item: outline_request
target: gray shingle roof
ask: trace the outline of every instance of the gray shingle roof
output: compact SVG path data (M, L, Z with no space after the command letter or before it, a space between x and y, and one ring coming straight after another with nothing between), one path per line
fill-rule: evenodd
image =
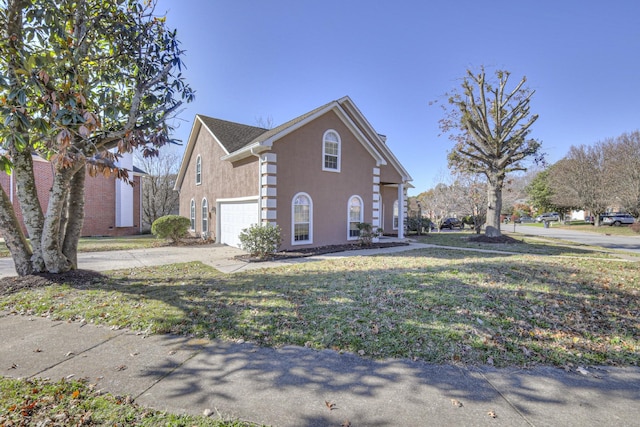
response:
M236 151L248 145L261 135L268 131L267 129L245 125L200 115L198 115L208 129L214 134L229 153Z
M255 142L263 141L302 121L328 106L330 102L302 115L272 129L267 129L245 125L205 116L198 114L200 118L210 131L217 137L228 153L232 153L241 149Z

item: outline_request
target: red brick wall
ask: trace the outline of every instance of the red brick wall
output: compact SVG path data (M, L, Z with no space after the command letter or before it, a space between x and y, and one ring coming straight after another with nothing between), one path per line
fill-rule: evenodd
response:
M87 174L85 186L85 217L81 236L119 236L140 234L140 206L141 176L134 176L134 227L115 227L115 190L116 182L114 177L106 178L102 176L92 177ZM36 186L40 203L46 213L49 196L49 191L53 182L53 173L50 163L34 157L34 172L36 176ZM16 183L13 181L13 203L15 211L24 231L26 232L16 193ZM11 177L4 173L0 173L0 184L9 197Z

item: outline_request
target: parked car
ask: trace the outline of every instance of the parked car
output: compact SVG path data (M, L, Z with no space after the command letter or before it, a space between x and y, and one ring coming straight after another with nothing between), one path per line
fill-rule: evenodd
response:
M617 213L615 214L611 214L603 215L601 222L602 225L616 226L627 225L633 224L635 222L635 218L629 214Z
M551 212L549 213L544 213L536 217L535 221L539 223L541 222L556 221L560 221L560 217L559 213L555 212Z
M455 218L446 218L442 223L440 226L440 229L449 229L453 230L455 228L463 229L464 225L459 219Z
M529 216L524 215L514 220L515 223L532 223L536 220L535 219Z

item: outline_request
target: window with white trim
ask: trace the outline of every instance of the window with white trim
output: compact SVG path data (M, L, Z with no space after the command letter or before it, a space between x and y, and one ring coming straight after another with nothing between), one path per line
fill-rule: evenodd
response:
M395 200L394 204L393 205L393 229L396 230L398 229L399 221L399 205L398 200Z
M348 240L353 240L358 239L360 235L360 231L358 227L358 224L363 222L363 203L362 199L358 196L353 196L349 199L348 208L348 234L347 236Z
M190 228L191 230L195 230L196 212L196 205L195 200L192 199L190 203Z
M202 160L200 155L198 155L196 161L196 172L195 170L196 176L196 185L200 185L201 184L202 170Z
M339 172L341 164L341 143L339 134L333 130L329 130L324 133L323 140L323 171L330 171Z
M298 193L293 197L292 204L292 245L313 243L312 232L313 214L312 201L309 195L305 193Z
M201 214L202 212L202 221L201 219L202 225L202 230L201 228L202 233L206 233L209 231L208 228L208 203L206 198L205 197L202 201Z

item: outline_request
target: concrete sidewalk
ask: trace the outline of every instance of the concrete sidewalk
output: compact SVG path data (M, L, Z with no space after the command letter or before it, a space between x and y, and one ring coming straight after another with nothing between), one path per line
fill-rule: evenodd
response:
M201 340L170 336L141 336L128 331L0 313L0 368L4 377L86 378L99 389L119 395L130 395L141 405L177 413L201 414L206 410L256 423L277 426L341 426L347 419L351 426L605 426L637 426L640 418L640 368L586 368L570 372L546 367L528 370L442 366L404 360L373 361L352 355L290 346L279 349L261 348L251 344ZM325 402L335 405L330 411Z

